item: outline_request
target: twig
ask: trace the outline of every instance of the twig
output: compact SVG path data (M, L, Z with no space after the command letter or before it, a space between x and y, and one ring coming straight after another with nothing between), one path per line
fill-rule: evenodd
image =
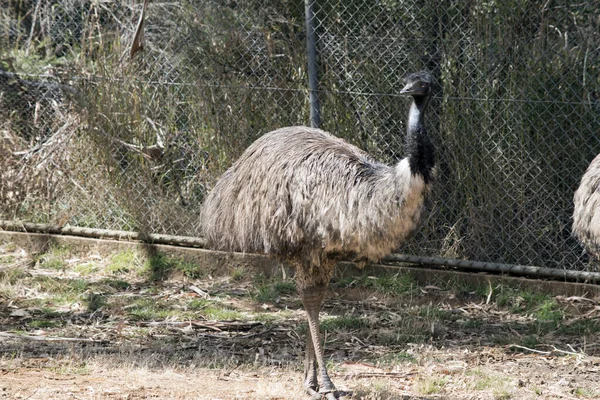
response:
M355 373L339 374L334 374L334 375L343 377L343 379L359 378L382 377L389 377L400 378L412 376L417 374L417 372L407 372L409 373L403 372L359 372Z
M7 332L0 332L0 337L14 338L30 340L35 341L40 341L59 342L63 341L72 342L88 342L97 343L104 342L101 340L97 340L89 338L79 338L57 337L35 336L28 335L14 334Z
M198 294L204 298L208 298L209 297L209 293L202 290L196 286L195 285L191 285L190 284L189 289Z
M35 9L33 15L33 20L31 24L31 27L29 35L26 44L26 49L25 56L28 56L30 52L31 44L33 37L35 29L39 11L42 1L38 0L36 3Z
M202 329L208 329L219 332L224 331L238 331L249 330L255 327L263 324L260 322L225 322L227 321L216 322L204 321L206 322L190 321L185 322L181 321L158 321L146 322L142 321L137 323L140 326L152 327L161 326L165 326L179 328L184 328L189 326Z
M546 355L550 355L556 353L560 353L564 354L575 355L579 357L583 357L586 355L583 353L573 352L559 349L554 346L550 346L552 347L552 351L543 351L529 348L524 346L513 344L506 346L509 348L516 348L526 350L535 353Z
M218 335L206 333L198 333L199 336L210 338L223 339L235 340L238 339L245 339L253 337L262 335L272 331L272 329L270 328L263 331L250 334L242 335L228 336L222 335Z
M509 345L508 344L507 348L516 348L526 350L531 352L545 355L549 355L553 353L550 351L542 351L534 349L529 348L524 346L513 344Z

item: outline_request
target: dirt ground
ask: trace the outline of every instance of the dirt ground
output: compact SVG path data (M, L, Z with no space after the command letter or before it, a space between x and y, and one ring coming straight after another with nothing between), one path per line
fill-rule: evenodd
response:
M34 255L10 242L0 244L0 399L308 399L301 390L303 350L306 330L304 314L289 277L268 277L238 269L225 276L211 276L195 270L194 266L162 257L150 260L132 251L78 254L70 248L55 248ZM322 314L322 329L325 336L328 365L333 381L346 399L600 399L600 298L554 296L520 288L499 286L469 287L457 282L433 282L424 286L397 274L389 277L363 276L335 279Z

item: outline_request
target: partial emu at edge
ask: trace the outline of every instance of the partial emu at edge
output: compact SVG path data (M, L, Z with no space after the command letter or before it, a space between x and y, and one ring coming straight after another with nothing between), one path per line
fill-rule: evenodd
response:
M583 176L579 187L575 193L574 198L573 228L572 230L574 235L584 246L587 252L597 260L600 260L600 154L593 159Z
M205 200L201 213L202 232L210 247L218 250L266 253L294 267L297 288L307 314L309 330L307 335L304 388L314 398L336 399L339 395L327 372L319 332L319 312L336 263L345 256L377 261L399 247L418 226L425 198L428 193L435 161L435 149L425 129L424 118L433 82L430 72L421 71L405 77L406 84L400 93L413 98L408 117L406 144L406 157L392 167L377 161L355 146L322 130L300 126L283 128L265 134L248 147L239 159L223 174Z

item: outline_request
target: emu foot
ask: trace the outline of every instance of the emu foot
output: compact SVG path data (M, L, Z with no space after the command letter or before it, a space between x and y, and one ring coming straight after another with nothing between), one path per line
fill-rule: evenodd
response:
M337 400L338 398L335 393L336 392L329 392L325 394L325 398L328 400Z
M309 400L320 400L324 399L331 400L338 400L337 392L329 392L325 393L319 392L312 388L306 388L307 393L311 396Z

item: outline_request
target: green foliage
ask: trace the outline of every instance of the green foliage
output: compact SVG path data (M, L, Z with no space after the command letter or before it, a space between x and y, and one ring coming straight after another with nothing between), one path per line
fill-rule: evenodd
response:
M421 393L427 395L434 395L442 393L444 389L448 382L448 378L444 376L432 375L432 376L421 379L417 382L417 390Z
M378 366L385 367L393 367L401 364L410 363L416 363L417 359L413 355L403 351L399 352L386 353L385 355L378 357L375 361Z
M112 288L119 291L123 291L129 289L131 286L131 284L125 280L115 279L106 278L101 280L100 283L104 285L107 285Z
M52 245L46 252L36 257L37 262L39 267L49 269L60 270L64 270L68 267L66 260L71 250L67 246L59 245Z
M246 270L245 272L244 268L236 268L232 271L231 278L235 281L239 281L243 280L246 275Z
M578 387L574 390L573 394L578 397L586 399L594 399L599 397L600 395L600 390L596 390L587 388Z
M341 331L358 330L363 329L369 326L368 320L362 317L350 316L339 316L335 317L323 318L320 323L320 327L321 331L328 331L332 332Z
M176 258L167 256L162 253L156 253L150 255L146 260L142 269L143 274L148 274L151 280L161 280L166 278L171 274L177 272L181 273L186 277L192 279L202 278L206 274L197 264Z
M202 299L193 299L187 304L186 308L193 311L199 311L205 309L212 303L210 300Z
M15 268L3 268L0 272L0 282L10 285L12 285L16 283L20 280L24 278L28 275L23 268L17 267Z
M125 274L138 269L142 266L142 262L138 254L134 250L128 249L117 253L110 256L110 261L106 267L106 271L110 273L117 274Z
M58 326L59 324L58 322L51 320L33 320L27 323L28 327L37 329L52 328Z
M173 314L173 310L171 309L170 305L165 302L150 298L138 298L126 309L130 317L136 320L155 321L163 320Z
M509 287L502 287L500 292L496 297L496 301L499 306L505 306L510 308L511 312L521 314L530 314L537 320L541 322L549 322L558 323L564 318L564 311L560 309L555 299L546 294L525 290L516 290Z
M291 281L265 281L260 279L258 280L263 282L257 288L253 295L254 300L258 302L264 303L273 302L277 302L279 298L283 295L290 295L296 293L296 287L295 282Z
M403 273L398 273L390 275L383 274L375 276L363 276L352 279L350 278L339 280L337 284L342 285L349 281L358 285L376 290L386 295L403 296L414 294L418 289L418 285L411 275Z
M570 321L566 324L562 324L558 327L557 332L568 335L573 335L582 337L596 334L600 333L600 321L593 319L589 319L579 319L575 321Z
M97 310L105 306L106 304L106 296L99 294L91 293L86 296L85 295L84 301L88 310L92 312Z
M202 313L206 318L210 320L222 321L245 320L244 314L236 310L228 309L230 308L220 306L217 304L205 308Z

